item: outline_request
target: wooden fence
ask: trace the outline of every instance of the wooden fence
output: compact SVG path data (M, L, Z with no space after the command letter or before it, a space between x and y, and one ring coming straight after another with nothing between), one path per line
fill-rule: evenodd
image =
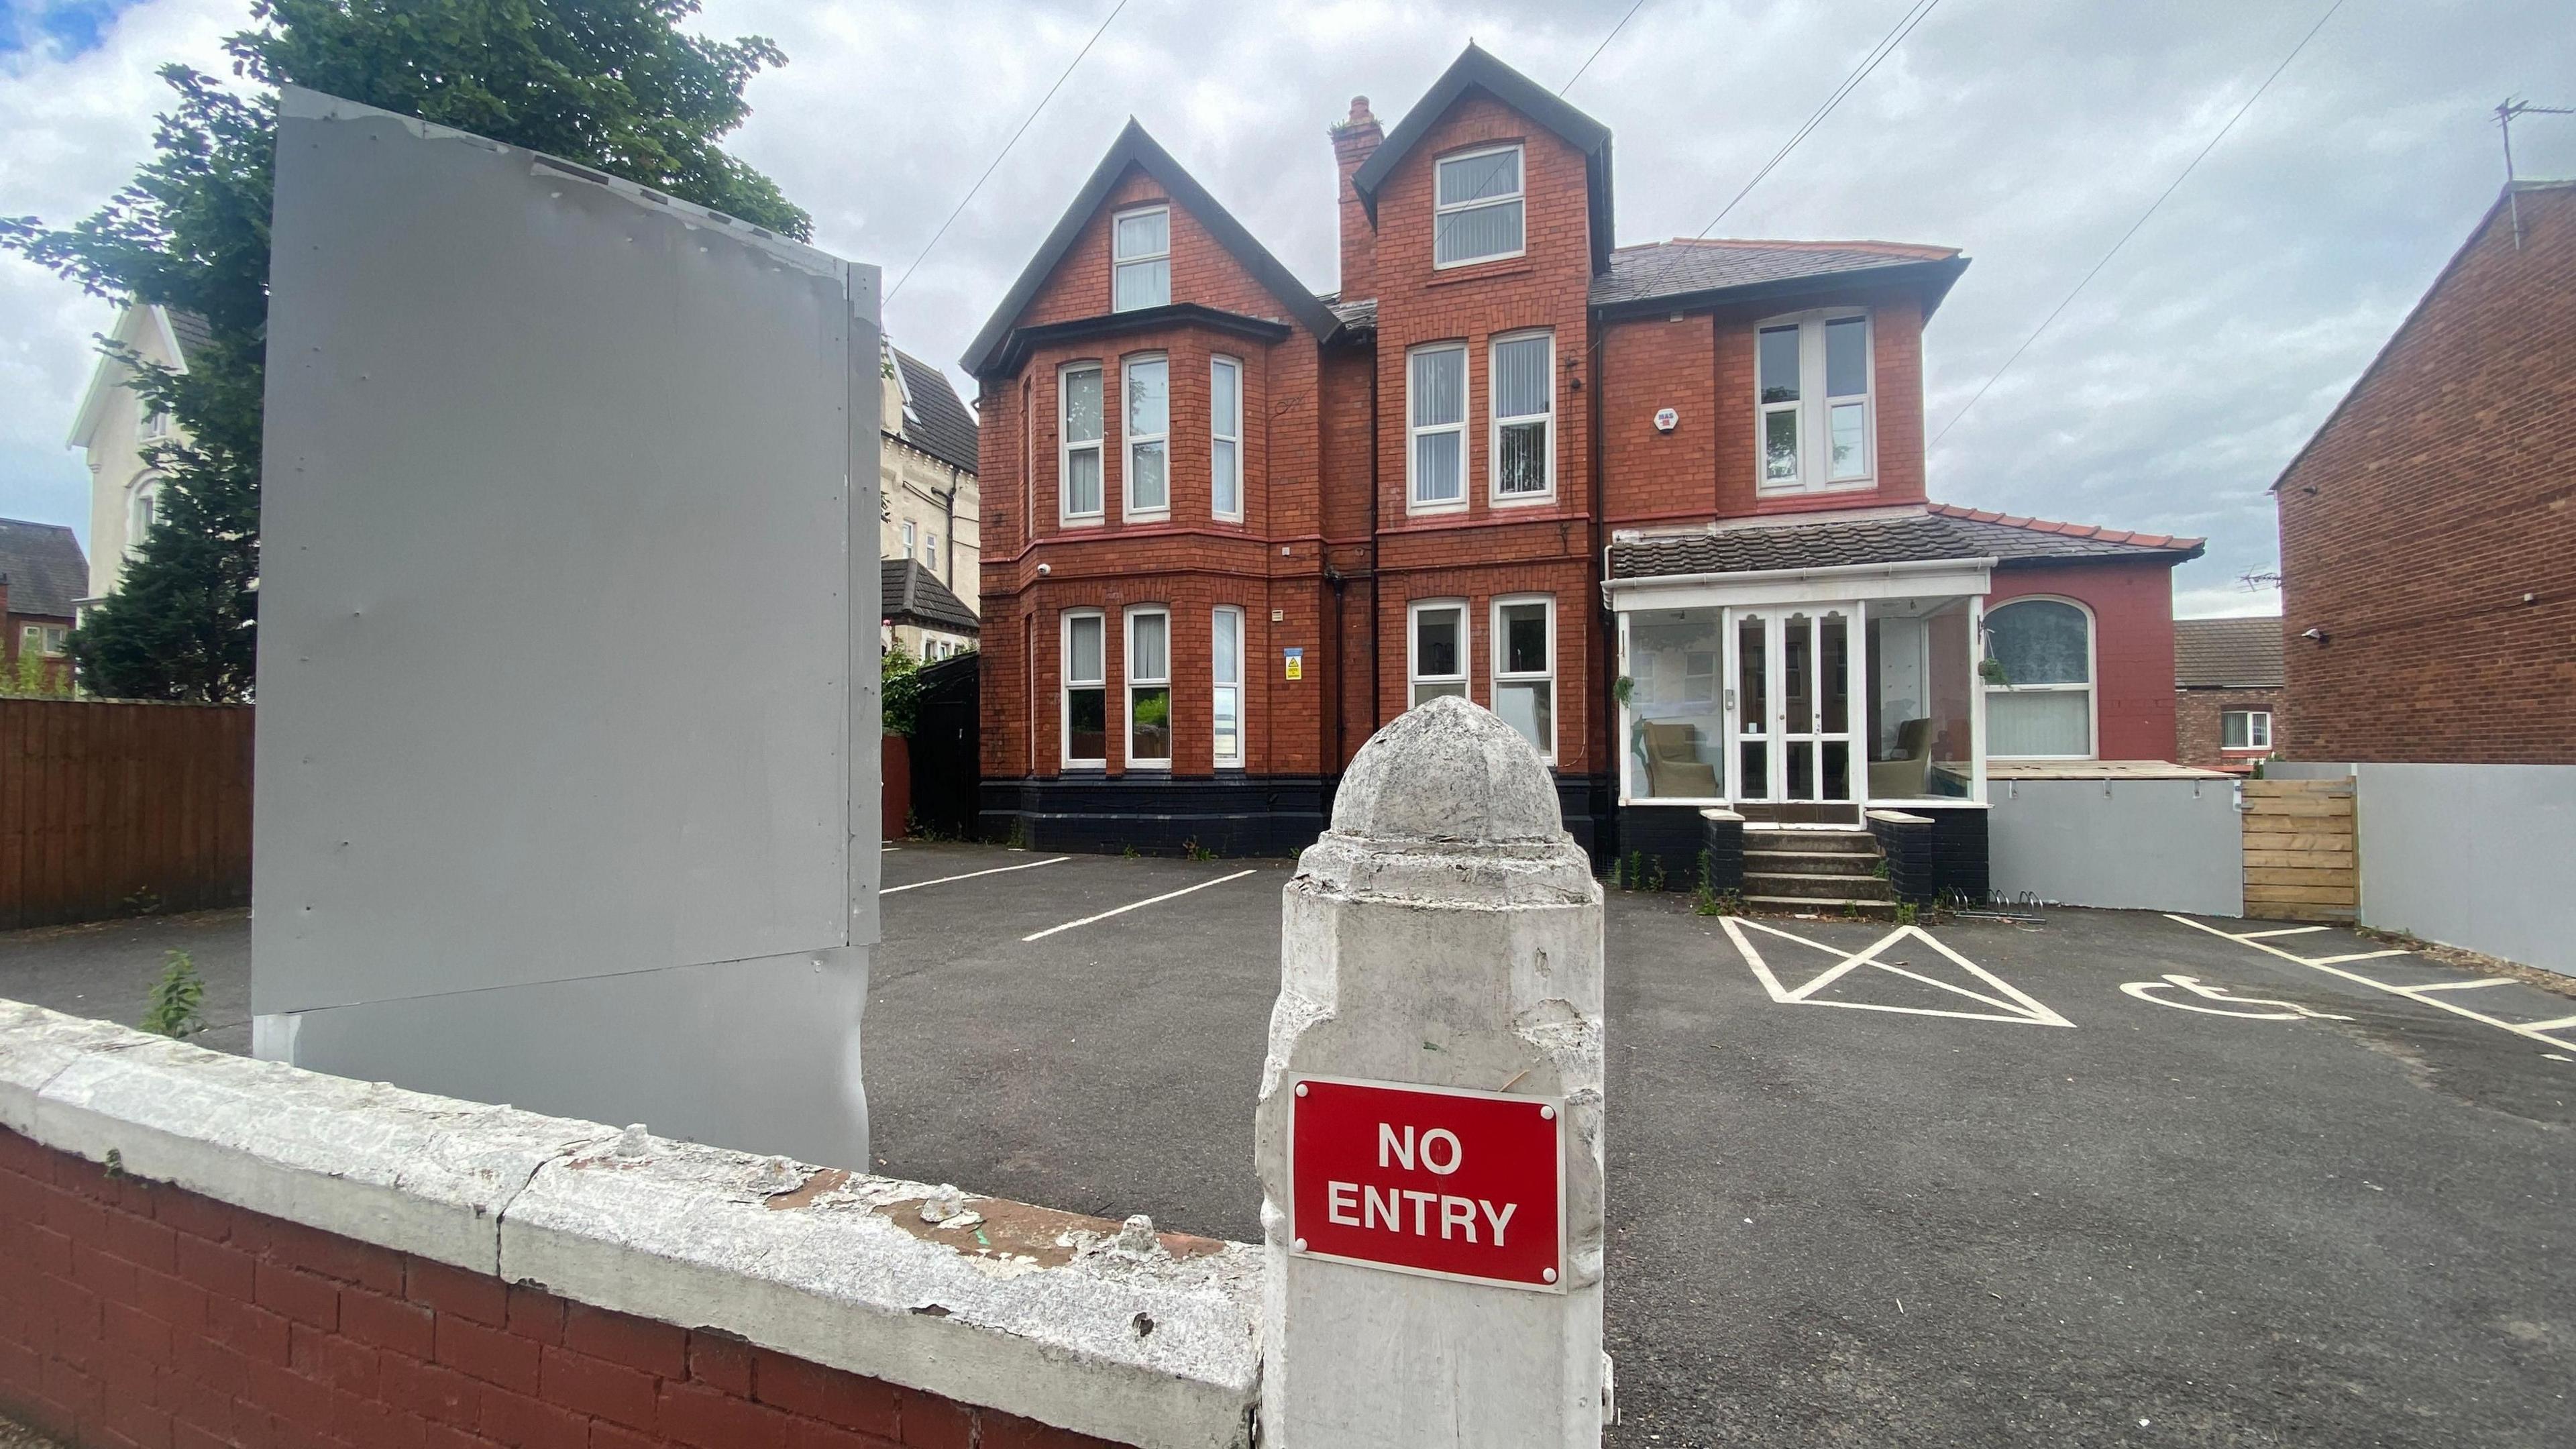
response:
M2348 778L2316 780L2250 780L2243 782L2244 912L2246 917L2309 921L2352 921L2357 918L2359 883L2355 810L2355 782Z
M242 904L250 898L254 710L248 706L204 706L47 699L0 699L0 929Z

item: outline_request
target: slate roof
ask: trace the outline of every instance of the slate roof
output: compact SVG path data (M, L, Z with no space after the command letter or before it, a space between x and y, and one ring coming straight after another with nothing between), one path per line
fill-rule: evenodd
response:
M14 614L67 618L76 616L75 602L87 592L88 564L71 527L0 518L0 573L8 579L8 610Z
M900 349L890 347L909 407L909 416L886 420L890 425L886 430L919 450L970 473L979 471L978 424L942 371Z
M1820 278L1877 272L1887 281L1912 280L1927 287L1926 311L1933 309L1968 262L1955 248L1869 241L1817 242L1687 238L1620 248L1611 254L1608 270L1592 281L1589 300L1594 307L1617 308L1692 299L1717 300L1728 294L1785 291Z
M1343 326L1355 330L1374 330L1376 325L1377 299L1362 299L1346 302L1327 296L1323 300Z
M914 558L892 558L881 560L882 617L889 623L926 624L953 632L977 634L981 624L973 610Z
M1798 570L1845 566L1994 558L2000 567L2114 558L2162 557L2177 563L2199 555L2204 541L2067 524L1933 504L1921 512L1871 513L1862 517L1723 527L1696 533L1654 535L1612 543L1609 576L1617 578Z
M198 351L213 341L210 325L201 314L173 308L164 311L174 338L179 346L183 363L188 354Z
M2279 617L2177 619L2174 628L2177 685L2182 688L2262 689L2285 687L2283 625Z

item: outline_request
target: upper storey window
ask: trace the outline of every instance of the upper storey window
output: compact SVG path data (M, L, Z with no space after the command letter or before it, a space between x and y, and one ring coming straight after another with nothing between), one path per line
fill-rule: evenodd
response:
M1465 507L1464 483L1467 350L1462 344L1450 343L1416 349L1408 357L1409 507L1415 511Z
M1170 303L1170 208L1156 207L1117 214L1113 224L1113 311L1123 311L1162 306Z
M1103 422L1102 367L1096 363L1068 366L1059 373L1060 419L1060 516L1063 521L1098 520L1103 515L1102 456Z
M1439 159L1436 168L1435 230L1435 266L1444 267L1522 255L1526 243L1522 146L1514 144Z
M1869 321L1865 314L1816 312L1766 323L1759 329L1757 357L1761 492L1781 493L1867 486L1874 477Z
M1129 518L1162 518L1169 513L1168 441L1170 396L1168 359L1160 355L1134 357L1125 362L1122 383L1125 405L1125 436L1124 513Z
M1492 343L1489 373L1492 390L1493 440L1491 451L1494 500L1499 503L1541 500L1553 494L1553 337L1541 331L1499 338Z

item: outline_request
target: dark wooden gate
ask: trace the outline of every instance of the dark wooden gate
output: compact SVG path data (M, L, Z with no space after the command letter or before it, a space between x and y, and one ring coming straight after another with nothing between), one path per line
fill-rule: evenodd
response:
M921 684L916 727L910 742L911 808L914 821L923 832L947 838L972 838L977 824L980 763L980 654L969 653L925 666L918 675Z

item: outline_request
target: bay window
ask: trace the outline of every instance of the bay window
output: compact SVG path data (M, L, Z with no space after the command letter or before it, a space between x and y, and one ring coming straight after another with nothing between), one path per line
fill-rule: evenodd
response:
M1168 769L1171 763L1171 693L1168 610L1157 608L1129 608L1125 613L1127 629L1126 680L1128 738L1125 762L1129 768Z
M1436 167L1435 228L1435 268L1517 256L1524 252L1525 215L1522 146L1513 144L1442 158Z
M1062 761L1069 768L1106 768L1105 617L1098 611L1068 612L1063 618Z
M1550 596L1496 599L1490 638L1492 652L1492 695L1494 712L1521 733L1551 765L1556 757L1554 706L1554 602Z
M1210 416L1211 420L1211 513L1218 519L1239 520L1242 515L1242 473L1241 450L1242 422L1242 370L1240 362L1230 357L1215 357L1211 364Z
M1467 350L1462 344L1443 344L1414 350L1409 356L1407 386L1409 506L1416 511L1463 507L1465 401L1467 385Z
M1408 610L1408 652L1409 708L1442 696L1468 697L1466 604L1461 601L1414 602Z
M1875 477L1869 322L1865 315L1816 312L1766 323L1757 332L1757 398L1760 459L1759 486L1767 494L1867 486Z
M1986 649L1981 670L1985 680L1989 756L1997 758L2093 759L2094 755L2092 618L2081 606L2065 600L2023 597L1993 608L1985 616Z
M1169 514L1168 439L1169 415L1168 360L1158 355L1128 359L1121 376L1125 415L1124 513L1127 518L1162 518Z
M1113 311L1125 311L1167 305L1170 300L1170 208L1156 207L1121 213L1113 221Z
M1213 758L1217 768L1240 768L1243 763L1242 710L1243 610L1223 605L1213 611L1211 662L1213 740Z
M1103 370L1098 363L1068 365L1059 374L1060 420L1060 518L1064 521L1099 520L1103 513Z
M1498 338L1492 344L1489 370L1492 392L1493 436L1491 448L1492 494L1496 503L1543 500L1552 494L1554 481L1552 334L1541 332Z

